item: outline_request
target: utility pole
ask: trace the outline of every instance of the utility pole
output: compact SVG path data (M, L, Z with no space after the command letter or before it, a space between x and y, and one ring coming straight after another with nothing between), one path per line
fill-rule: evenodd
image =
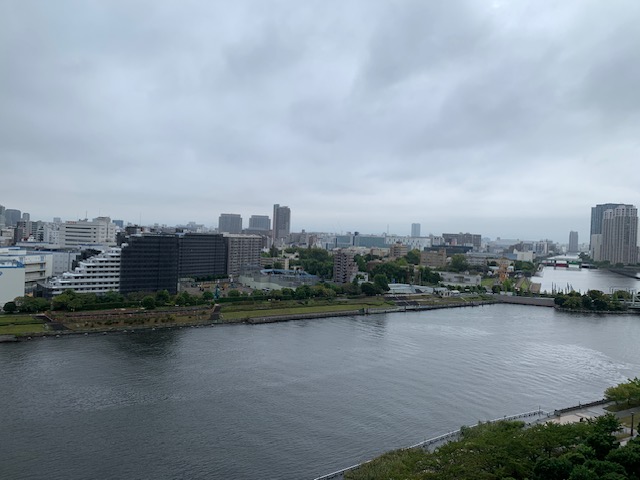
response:
M634 413L632 413L631 416L631 438L633 438L634 430Z

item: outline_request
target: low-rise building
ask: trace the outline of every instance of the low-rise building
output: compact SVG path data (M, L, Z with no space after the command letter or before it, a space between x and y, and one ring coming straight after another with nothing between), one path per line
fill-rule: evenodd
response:
M106 251L79 262L79 265L72 271L66 272L59 276L55 277L41 285L44 291L45 297L52 297L60 294L67 290L73 290L79 293L87 293L102 294L112 291L120 291L120 270L121 248L113 247Z
M473 275L466 273L440 272L441 279L441 283L445 285L450 285L457 286L455 285L466 286L477 286L481 284L482 279L482 275Z
M30 293L36 290L38 283L43 282L52 276L53 262L53 258L51 252L30 252L25 249L16 247L5 247L0 249L0 261L16 261L20 263L24 266L24 271L25 275L24 284L25 292Z
M5 303L12 301L17 297L21 297L25 295L25 268L23 264L16 260L6 260L0 260L0 309L1 311Z
M432 268L442 268L446 267L447 263L447 253L445 249L442 248L437 250L426 250L421 253L420 260L420 264Z
M254 270L249 269L244 271L239 275L238 280L241 284L254 289L265 290L279 290L285 288L289 288L294 290L301 285L307 285L311 286L316 285L319 281L319 277L300 270L272 269L266 269Z

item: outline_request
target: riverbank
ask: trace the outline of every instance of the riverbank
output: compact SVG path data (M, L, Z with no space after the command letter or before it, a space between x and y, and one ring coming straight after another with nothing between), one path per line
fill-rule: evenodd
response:
M38 315L4 316L0 329L0 342L10 342L39 337L103 333L125 332L227 324L258 324L282 322L303 319L319 319L340 316L356 316L465 307L474 307L499 303L495 298L486 299L465 297L441 298L436 297L404 298L399 301L392 301L383 297L366 298L335 301L269 302L252 303L247 305L219 304L209 306L164 308L151 310L139 309L123 309L76 312L46 312Z

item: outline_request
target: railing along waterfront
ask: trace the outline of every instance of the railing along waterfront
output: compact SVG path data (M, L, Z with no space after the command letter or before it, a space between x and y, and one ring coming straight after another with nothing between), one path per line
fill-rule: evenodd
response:
M401 448L399 450L405 450L417 448L422 448L426 450L445 443L451 441L459 439L462 429L461 428L423 441L407 447ZM538 410L507 416L484 422L480 422L472 426L463 428L473 428L483 424L492 423L502 421L508 421L535 417L539 419L544 417L548 418L554 416L555 412L548 412L538 409ZM313 480L320 480L341 479L346 472L353 470L373 461L373 459L361 463L347 467L325 475L316 478ZM536 420L533 420L525 423L532 423ZM570 409L575 409L579 407L573 407ZM592 402L595 404L600 402Z

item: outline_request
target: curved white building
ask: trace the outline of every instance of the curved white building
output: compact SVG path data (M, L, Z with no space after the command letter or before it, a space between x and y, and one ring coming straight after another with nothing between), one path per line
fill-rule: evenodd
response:
M121 248L113 247L104 252L79 262L79 265L75 268L73 272L66 272L59 276L52 279L44 285L52 297L71 289L79 293L91 293L102 294L110 291L114 291L118 292L120 287L120 278Z

